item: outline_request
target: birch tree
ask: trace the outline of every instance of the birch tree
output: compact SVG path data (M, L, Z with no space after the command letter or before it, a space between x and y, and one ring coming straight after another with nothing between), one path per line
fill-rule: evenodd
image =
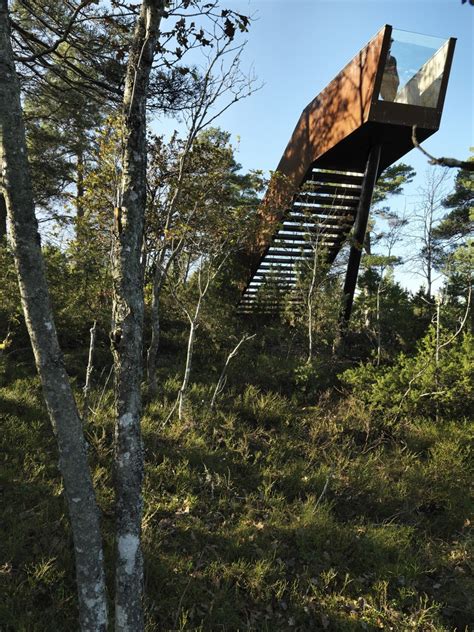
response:
M183 114L186 126L186 134L184 140L176 143L177 149L173 177L168 179L168 186L161 205L152 205L151 216L160 215L161 233L162 240L152 239L151 247L156 249L152 287L151 320L151 339L147 354L147 376L148 396L153 397L157 391L156 368L160 328L160 297L170 266L183 247L186 237L186 230L178 227L186 227L191 223L195 210L194 206L187 209L183 208L182 198L186 182L194 170L190 163L194 143L204 129L209 127L221 114L234 104L249 96L257 89L254 76L242 73L240 66L240 57L245 44L233 45L233 35L225 31L221 34L215 36L213 51L205 56L205 64L195 97L189 108ZM155 196L156 187L152 194L152 203ZM158 179L163 185L163 177Z
M15 26L15 43L19 62L41 81L52 67L71 89L79 88L90 97L97 88L114 95L115 103L122 97L120 124L121 170L114 216L112 265L113 279L113 317L111 339L115 368L117 420L116 427L116 563L115 628L121 631L143 629L142 589L143 575L140 536L142 507L141 492L143 460L140 432L143 308L143 263L141 259L146 192L146 117L147 97L152 94L156 104L161 102L156 87L163 86L159 65L153 66L155 51L160 50L161 65L168 67L171 63L165 56L180 59L180 53L167 51L166 46L175 36L190 49L189 38L203 42L206 38L195 22L176 15L170 31L164 35L164 45L158 45L159 26L169 4L163 0L143 0L139 7L127 2L101 5L103 14L94 13L94 0L70 2L55 26L47 22L48 16L53 19L42 3L22 5L23 18ZM15 71L7 0L0 0L0 138L1 194L5 198L24 311L48 408L58 439L61 466L71 519L75 547L81 626L83 630L104 630L107 624L106 596L98 513L91 480L81 422L67 377L57 339L45 276L34 206L20 102L19 81ZM123 74L116 72L114 81L100 65L94 65L89 51L92 70L89 74L64 52L64 44L78 35L72 31L78 16L84 24L90 19L121 27L136 19L133 35L117 43L117 59L127 59L124 87L120 85ZM199 0L187 0L174 5L175 10L200 9L205 15L213 11L224 19L222 29L231 35L235 28L230 11L216 11L217 3L202 4ZM235 21L244 31L248 19L239 15ZM54 3L53 14L62 5ZM32 22L31 33L24 27Z
M159 47L161 59L165 54L165 43L174 37L186 47L191 47L185 16L178 20L169 33L163 33L164 43L160 42L160 27L162 18L167 15L168 3L164 0L142 0L136 22L128 59L121 115L121 172L114 217L112 252L113 297L111 339L115 374L116 422L115 441L116 539L115 626L119 632L142 630L144 624L142 603L143 587L143 564L141 546L142 488L144 465L140 423L142 402L141 397L144 300L143 294L144 276L143 246L145 213L147 197L147 153L146 130L147 99L154 69L155 52ZM175 8L187 9L190 5L217 24L216 15L209 12L216 9L217 2L204 4L197 0L178 3ZM226 20L221 28L231 41L236 30L229 11L224 10L218 14ZM249 19L236 14L236 22L244 31ZM195 22L191 21L189 27L198 43L202 44L201 32L195 33Z
M237 253L252 230L257 206L255 193L260 184L259 175L251 174L241 175L237 173L240 167L235 161L232 147L229 143L229 135L217 129L211 128L198 137L192 151L193 177L182 191L182 203L193 210L193 220L188 229L182 251L176 261L167 286L189 323L189 331L184 374L177 401L179 419L183 416L192 367L193 355L196 333L201 324L202 310L208 294L213 287L221 271L231 256Z
M448 182L449 172L448 168L435 167L435 168L427 170L425 183L419 190L420 200L415 209L412 223L412 240L416 250L410 261L415 264L414 270L424 281L426 297L432 304L434 312L434 303L432 302L433 286L437 280L435 266L439 254L436 239L436 229L440 222L443 209L442 203L445 196Z
M378 232L375 236L375 244L381 247L381 253L365 254L362 263L366 271L365 275L361 275L360 284L363 290L372 289L368 296L362 296L365 303L365 325L369 328L373 324L376 347L376 366L380 365L382 357L383 345L383 327L384 321L382 317L383 303L383 295L393 286L393 268L401 263L401 259L393 254L395 246L402 240L402 233L409 220L386 209L379 211L379 216L384 218L386 225L383 231Z
M143 564L141 547L142 485L144 465L140 424L141 403L143 313L143 276L141 259L146 198L146 106L148 85L165 5L164 0L143 0L135 27L127 69L122 110L122 171L114 223L112 264L113 286L113 304L111 338L115 369L116 423L115 437L116 540L115 627L120 632L142 630L144 625L142 604L143 586Z
M182 383L178 393L177 403L178 407L178 417L181 421L185 408L185 400L189 386L192 367L193 355L196 333L200 323L201 312L204 300L210 288L212 283L216 278L229 255L224 244L223 247L215 249L212 253L204 253L196 274L197 299L194 306L190 308L183 302L179 301L179 304L182 308L189 322L189 331L184 373Z
M81 630L104 631L107 625L107 604L99 516L87 459L86 444L80 418L65 368L57 337L45 274L34 204L21 107L19 82L16 72L10 38L11 34L7 0L0 0L0 189L6 203L11 241L18 277L23 310L48 411L58 443L60 469L63 477L73 535Z

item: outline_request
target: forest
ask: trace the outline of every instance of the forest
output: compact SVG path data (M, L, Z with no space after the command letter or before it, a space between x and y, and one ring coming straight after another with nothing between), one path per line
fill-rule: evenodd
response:
M7 632L79 631L348 631L371 630L465 632L474 629L474 576L472 526L474 327L472 301L474 190L472 149L452 168L427 164L414 215L401 214L399 201L416 172L401 161L383 171L375 187L351 320L341 326L341 310L350 239L330 268L316 242L312 258L300 266L295 290L283 298L277 310L241 311L242 267L259 231L258 209L269 182L265 172L242 170L231 134L219 126L219 116L261 88L260 80L242 66L242 53L253 19L212 0L162 0L0 0L0 489L2 500L0 576L0 630ZM397 279L403 265L418 275L418 289L410 292ZM177 131L164 134L164 120ZM275 293L271 280L263 293Z

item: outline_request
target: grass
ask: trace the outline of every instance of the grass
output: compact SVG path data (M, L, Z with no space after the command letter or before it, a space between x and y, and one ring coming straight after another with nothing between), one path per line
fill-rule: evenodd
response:
M473 431L466 420L403 419L398 428L376 432L349 395L326 394L315 406L301 407L283 395L249 386L241 392L229 390L213 413L208 408L210 388L204 384L193 387L185 420L162 424L170 407L176 380L169 379L161 400L149 404L142 422L147 465L144 492L143 544L145 557L146 630L258 631L319 630L340 631L373 630L466 631L474 620L472 542L469 532L469 486L472 479L468 448ZM0 478L3 500L0 627L5 632L78 629L70 535L57 466L56 449L36 378L14 379L0 389L2 459ZM111 466L113 439L111 396L107 393L87 428L94 479L102 512L110 588L113 582L113 499Z

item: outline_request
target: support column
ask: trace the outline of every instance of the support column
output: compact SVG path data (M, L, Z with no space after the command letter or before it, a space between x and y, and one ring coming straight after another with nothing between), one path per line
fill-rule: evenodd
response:
M354 297L363 246L368 220L370 207L374 188L377 178L381 152L381 145L377 145L371 148L368 158L362 186L360 198L353 230L353 240L350 252L343 293L344 297L344 301L341 316L341 324L344 326L350 319Z

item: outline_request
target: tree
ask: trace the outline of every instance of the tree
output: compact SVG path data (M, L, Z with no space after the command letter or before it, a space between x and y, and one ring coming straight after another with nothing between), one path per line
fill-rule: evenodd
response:
M121 164L113 234L113 318L111 338L115 367L117 413L116 434L116 491L117 543L115 609L115 627L119 631L143 629L142 587L143 573L140 539L142 503L143 458L140 433L143 315L143 268L142 261L143 229L146 199L146 107L152 81L160 74L152 75L154 55L158 47L159 26L165 14L165 0L143 0L136 16L136 7L130 3L112 3L114 7L136 20L127 61L120 120ZM14 64L7 0L1 0L0 8L0 127L3 131L0 146L0 163L2 167L1 191L5 197L24 312L50 416L57 434L61 466L74 536L81 625L83 630L104 630L107 624L107 613L102 549L96 504L89 470L81 422L65 370L57 338L45 275L35 213L20 100L20 90ZM72 81L85 93L100 89L114 93L113 81L106 82L91 75L85 76L80 67L63 52L62 45L70 37L74 39L73 26L81 12L96 2L86 0L69 5L70 13L57 14L58 3L51 7L42 2L36 7L26 6L25 20L35 22L30 31L15 22L16 34L21 33L21 41L14 39L22 62L34 75L36 61L41 60L41 73L48 67L48 57L58 57L57 76L67 80L62 65L76 74ZM203 4L198 0L187 0L174 7L201 10L218 29L218 19L222 18L222 29L231 40L238 25L244 31L249 19L229 11L216 12L216 3ZM211 45L192 20L187 28L185 18L179 18L165 38L186 40L193 34L199 43ZM46 40L38 32L38 24L46 21ZM164 58L165 48L159 51Z
M237 174L241 166L235 161L233 148L230 144L229 134L215 128L211 128L198 135L189 154L189 175L182 183L180 194L180 213L187 221L179 254L174 260L174 274L169 280L168 287L184 314L189 324L189 332L184 374L177 401L179 417L182 418L192 367L193 354L196 332L201 323L201 313L206 297L224 266L240 249L254 219L257 206L253 186L259 181L252 174L244 175Z
M439 255L436 265L446 270L450 267L453 256L459 248L465 248L472 239L474 224L474 180L470 172L461 169L456 175L453 190L447 197L442 200L442 207L449 210L442 218L434 230L434 238ZM469 159L474 162L474 156Z
M116 409L116 520L117 554L115 607L117 631L134 631L143 629L142 593L143 589L143 566L141 550L142 484L144 467L140 425L144 301L143 296L144 268L142 256L147 192L147 173L146 118L148 90L152 73L154 56L159 40L159 28L166 9L164 0L143 0L137 20L127 65L121 119L121 174L114 220L112 261L113 297L111 341L114 358ZM229 17L231 12L222 11L225 20L223 31L230 41L234 38L235 27ZM237 15L237 23L246 28L247 18ZM186 6L201 7L198 1L182 3ZM204 5L204 13L213 5ZM179 41L180 31L174 32Z
M403 187L411 182L416 174L412 167L404 163L389 166L380 176L377 181L372 198L371 209L375 219L380 215L382 218L387 208L380 205L393 195L400 195L403 191ZM371 233L374 228L375 220L369 221L369 227L367 231L364 246L367 254L371 254Z
M83 0L70 2L64 11L64 3L53 0L53 2L14 2L12 8L15 50L19 64L24 96L24 113L30 162L33 175L33 191L36 204L43 212L42 221L53 219L62 226L69 226L74 223L75 215L82 216L83 181L96 130L117 98L112 83L120 81L105 69L114 53L114 37L106 37L104 25L99 18L97 3ZM102 71L103 87L93 86L93 80L99 80ZM63 207L69 200L75 212Z
M0 1L0 128L2 132L0 140L1 191L5 199L10 224L12 245L20 288L21 300L45 399L58 443L60 462L73 533L81 628L85 630L105 630L107 623L107 607L101 536L99 524L99 515L88 465L86 447L82 426L65 368L57 337L45 274L35 213L27 152L25 133L21 110L19 82L16 73L10 39L10 25L7 0Z
M113 298L111 338L115 370L116 418L116 582L115 605L116 629L124 632L142 630L144 625L142 601L143 585L143 564L141 546L142 499L141 494L144 466L140 425L141 401L143 314L144 310L143 297L142 245L146 200L146 127L146 106L148 85L165 5L164 0L143 0L136 24L127 68L121 117L122 135L121 177L114 223L112 264Z
M288 306L290 312L298 319L299 304L305 305L303 310L307 336L307 353L306 364L311 365L315 348L315 334L319 334L319 338L322 338L322 331L328 320L328 313L325 308L331 301L327 300L331 294L329 288L333 279L328 280L327 276L330 267L327 260L328 248L332 237L331 228L327 226L329 220L319 224L314 224L311 217L311 210L305 211L308 222L313 225L307 229L305 240L309 248L309 256L304 257L295 270L296 276L295 301L290 302ZM326 300L323 304L322 297L325 293ZM327 214L332 215L331 209L327 209ZM332 330L336 333L337 329L333 324ZM287 229L291 234L292 227ZM292 280L286 277L286 281Z
M156 362L158 350L160 325L159 305L161 292L169 269L175 258L182 248L186 237L186 227L192 219L196 209L190 205L184 211L182 199L187 180L194 169L191 156L195 142L199 135L225 111L231 106L254 92L254 78L243 73L240 68L240 56L244 45L235 46L225 31L215 39L213 52L207 55L205 69L200 80L195 99L183 114L186 123L187 133L183 141L179 141L175 135L170 146L174 145L175 153L174 157L169 156L168 147L168 163L172 160L174 164L166 164L167 177L163 178L161 160L154 161L155 173L151 180L159 183L161 196L157 195L156 183L151 189L151 203L150 215L154 224L158 222L160 238L165 234L165 240L151 237L150 249L154 251L154 270L152 286L151 325L151 339L147 354L147 374L148 396L152 397L156 392ZM163 150L162 142L154 145L159 151ZM197 181L192 177L191 181L194 185Z
M378 365L381 360L383 347L382 342L382 332L387 321L383 314L384 300L384 294L398 296L398 291L392 291L395 287L393 280L393 267L401 262L400 258L394 255L393 250L395 246L401 239L401 232L407 223L405 218L401 217L388 206L384 204L390 196L402 194L405 185L411 182L415 175L413 168L405 163L400 163L389 167L382 173L377 182L372 200L372 214L374 219L370 220L364 244L365 254L362 259L362 267L365 269L360 276L359 285L361 292L356 303L363 313L363 325L376 345L376 361ZM374 252L375 246L383 246L380 252Z
M69 91L63 81L53 76L37 86L34 93L25 100L24 106L30 162L34 177L34 192L36 204L48 210L54 217L61 220L65 215L63 209L58 216L58 205L63 206L65 202L71 201L75 211L76 220L83 216L84 179L94 144L95 130L99 128L107 114L107 105L104 101L100 106L79 90ZM67 224L73 223L73 218L66 217Z
M95 134L107 115L119 107L122 99L128 53L134 21L139 6L129 2L119 3L108 3L89 0L72 0L65 11L64 2L39 0L35 2L14 2L12 7L14 46L22 80L25 118L30 160L33 173L34 194L37 205L48 211L44 219L51 218L63 225L74 223L74 215L62 208L65 202L71 201L79 219L83 214L82 203L85 176L94 146ZM179 63L179 57L161 45L161 61L152 68L147 95L149 104L162 113L171 113L179 110L194 92L198 77ZM185 21L179 28L182 38L191 38L194 32ZM164 37L165 41L171 39L173 30Z
M455 158L444 157L436 158L423 149L419 143L416 136L416 124L412 128L412 139L413 145L423 153L428 159L429 164L447 168L459 168L470 172L474 171L474 163L471 161L462 161ZM463 0L464 4L465 0Z
M417 273L424 279L426 296L430 302L433 292L435 266L439 251L435 236L435 231L441 219L442 201L446 194L448 169L435 168L427 171L425 184L420 189L420 202L414 213L414 226L415 232L413 236L414 242L418 250L412 258L418 267Z
M394 213L379 211L380 216L384 217L386 224L386 229L377 235L377 243L382 246L382 253L364 255L363 264L367 271L361 278L360 286L368 291L365 302L365 318L367 328L374 327L376 344L376 364L380 365L382 354L383 320L388 320L382 318L383 302L383 295L393 287L393 270L395 266L401 263L401 259L393 254L393 249L401 239L401 232L407 223L406 219Z

